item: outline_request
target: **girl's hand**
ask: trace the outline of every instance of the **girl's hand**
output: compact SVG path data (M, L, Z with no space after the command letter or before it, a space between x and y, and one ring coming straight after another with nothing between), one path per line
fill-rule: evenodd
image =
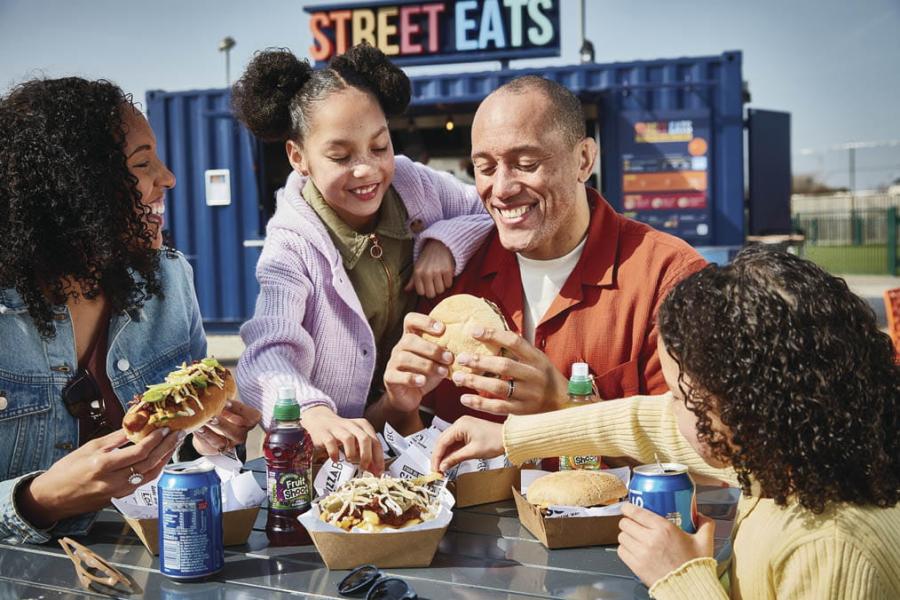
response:
M432 469L444 473L457 464L466 460L474 458L490 458L504 454L502 424L488 421L470 416L463 416L441 434L432 453Z
M451 252L443 243L433 239L428 239L424 244L414 267L412 276L404 291L410 292L414 289L421 296L432 298L438 296L451 287L455 270L455 261Z
M237 445L246 443L247 435L261 421L261 414L257 409L237 401L229 401L221 414L209 420L205 425L193 433L193 446L200 455L213 455L229 451Z
M167 463L184 437L183 432L172 433L166 428L157 430L134 445L122 447L129 442L123 429L88 442L55 463L45 472L31 480L17 495L17 505L27 521L40 528L45 528L62 519L97 511L109 504L110 500L131 494L138 487L156 478ZM137 484L130 483L129 479L134 473L143 475L143 480Z
M384 459L382 447L371 424L365 419L350 419L337 416L328 406L315 406L302 411L301 424L310 435L314 445L318 448L325 448L330 458L338 462L342 449L347 460L358 465L361 471L369 471L378 476L384 469Z
M663 577L692 559L713 556L715 524L713 520L698 514L699 526L697 533L690 535L668 520L648 510L629 503L624 503L622 509L624 517L619 523L620 529L618 555L642 582L650 587Z

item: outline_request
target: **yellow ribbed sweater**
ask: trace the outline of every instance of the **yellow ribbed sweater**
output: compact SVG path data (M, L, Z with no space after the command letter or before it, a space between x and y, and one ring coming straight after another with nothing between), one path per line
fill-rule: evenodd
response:
M837 503L818 516L796 504L778 506L770 499L743 496L739 502L733 535L733 557L729 566L732 598L761 599L900 599L900 504L888 509ZM737 484L733 470L710 467L678 431L670 394L610 401L539 415L509 417L504 426L504 444L511 460L518 465L528 459L565 455L598 454L609 456L629 456L649 464L657 452L661 460L686 464L692 472ZM715 559L707 558L688 562L656 582L649 592L657 600L680 599L693 600L729 597L717 580Z

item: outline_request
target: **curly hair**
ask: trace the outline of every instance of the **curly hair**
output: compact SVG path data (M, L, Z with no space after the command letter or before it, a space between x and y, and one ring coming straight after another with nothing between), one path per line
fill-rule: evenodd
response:
M873 310L839 278L833 277L814 264L790 254L752 246L741 252L729 266L710 265L684 280L668 295L659 312L661 338L680 369L679 387L687 408L697 416L698 439L717 457L733 465L744 492L749 494L751 477L758 481L764 494L782 505L792 500L818 514L830 503L838 502L885 507L896 505L900 491L900 436L898 430L898 399L900 395L900 368L894 364L891 340L878 329ZM715 413L730 432L715 431L710 420Z
M373 94L387 117L403 114L411 98L411 84L405 73L391 62L379 49L364 43L351 48L344 54L333 58L327 68L314 70L306 60L300 60L287 49L270 49L256 53L242 76L232 87L232 105L235 115L259 138L266 141L285 141L289 139L302 142L307 135L314 109L335 92L351 87Z
M142 205L136 178L127 169L122 109L133 106L131 98L111 82L72 77L57 79L34 79L19 85L0 100L0 240L0 288L16 288L42 337L54 337L53 307L80 293L90 299L102 293L116 312L139 306L153 294L163 294L158 278L159 252L151 248L154 236L142 217L150 210Z

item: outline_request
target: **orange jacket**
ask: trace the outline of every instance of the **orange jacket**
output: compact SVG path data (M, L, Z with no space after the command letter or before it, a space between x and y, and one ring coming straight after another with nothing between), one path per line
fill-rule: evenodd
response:
M588 362L601 398L610 399L642 394L655 394L667 391L657 354L657 312L662 301L677 282L706 265L704 259L684 241L617 214L595 189L587 188L592 211L587 240L580 259L547 312L536 326L534 345L545 352L557 369L568 378L572 362ZM516 254L503 249L495 229L445 295L467 293L483 297L497 304L506 317L511 329L521 333L523 325L524 295ZM468 409L458 402L463 390L444 380L422 403L440 417L451 422L463 414L472 414L498 421L504 419ZM437 300L423 302L418 309L427 314Z

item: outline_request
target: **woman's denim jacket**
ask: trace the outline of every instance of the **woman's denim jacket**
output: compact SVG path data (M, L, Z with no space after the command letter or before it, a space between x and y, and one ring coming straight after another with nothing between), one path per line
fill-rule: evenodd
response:
M78 423L68 412L61 399L61 390L77 368L73 328L68 309L64 305L54 308L55 337L45 340L41 338L18 293L13 289L0 289L0 539L9 543L42 543L56 536L84 534L95 520L96 512L60 521L50 530L39 530L23 519L16 509L14 499L17 486L40 473L78 447ZM106 368L113 389L123 406L148 385L160 382L176 365L206 356L206 340L193 283L192 269L181 253L166 249L160 252L160 277L165 299L156 296L146 301L143 306L111 317Z

